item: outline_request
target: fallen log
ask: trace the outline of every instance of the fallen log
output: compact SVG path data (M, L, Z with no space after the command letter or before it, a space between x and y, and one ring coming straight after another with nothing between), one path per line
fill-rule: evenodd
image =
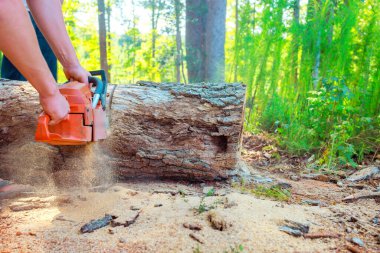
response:
M38 116L41 111L37 94L27 82L0 80L0 176L14 178L28 183L31 177L42 183L50 173L60 174L59 181L74 184L76 180L68 171L75 170L79 173L90 168L98 167L99 171L112 168L118 176L129 178L144 178L151 177L184 179L189 180L206 180L225 179L236 166L239 156L244 114L245 86L238 84L194 84L190 85L174 84L160 84L148 82L141 82L135 85L117 85L113 91L109 112L110 124L108 138L98 143L77 147L56 147L34 142L34 134Z

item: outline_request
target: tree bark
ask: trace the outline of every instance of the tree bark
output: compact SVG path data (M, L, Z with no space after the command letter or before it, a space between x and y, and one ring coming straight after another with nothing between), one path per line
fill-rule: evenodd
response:
M156 24L157 24L155 20L156 14L156 4L155 0L151 0L153 1L150 1L151 7L151 20L152 38L152 58L155 58L156 50L156 28L157 30Z
M203 81L218 82L224 82L225 78L225 53L226 17L226 0L186 0L186 45L187 61L189 82L199 82Z
M107 36L107 59L108 73L109 71L108 78L108 82L112 82L111 79L111 70L112 66L111 57L111 15L112 11L111 2L109 1L108 0L106 9L107 17L107 28L106 32Z
M205 48L206 17L207 11L207 4L205 0L186 0L186 52L188 75L188 80L190 83L199 82L205 81L205 57L206 53Z
M100 55L100 59L101 67L106 73L108 79L110 79L110 77L107 58L107 33L106 29L105 12L105 5L104 0L99 0L97 1L98 5L98 14L99 34Z
M225 78L225 49L226 23L226 12L227 0L207 0L208 8L206 34L206 80L213 82L224 82Z
M234 60L235 60L234 65L234 82L237 82L238 71L239 53L239 37L240 33L239 28L239 0L235 0L235 43L234 47L235 51Z
M77 147L60 147L34 142L34 134L40 109L38 95L27 82L1 81L0 88L0 177L10 178L19 176L18 183L32 177L44 183L44 175L36 173L47 169L51 173L63 173L71 167L79 173L86 168L98 167L101 171L111 167L118 176L125 178L171 178L200 181L205 180L225 179L234 169L238 160L244 114L245 85L237 84L193 84L189 85L169 84L160 84L144 82L137 85L116 85L107 114L110 118L109 137L104 141Z
M298 62L299 46L300 36L298 35L300 26L299 17L300 19L300 0L296 0L294 1L293 10L293 24L295 32L294 31L293 37L292 58L293 78L293 83L295 86L297 91L298 87Z
M182 57L182 44L180 26L181 5L180 0L174 0L175 16L176 39L176 80L179 84L181 81L181 75Z
M314 25L316 29L317 35L315 43L315 57L314 62L312 75L313 79L313 87L315 91L318 87L319 79L319 72L321 64L321 50L322 30L321 23L322 23L320 19L314 21ZM317 0L315 4L316 4L315 8L315 12L319 12L321 9L321 0Z

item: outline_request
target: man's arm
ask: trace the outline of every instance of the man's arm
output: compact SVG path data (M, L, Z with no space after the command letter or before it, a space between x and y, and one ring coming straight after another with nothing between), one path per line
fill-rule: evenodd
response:
M25 77L36 89L39 93L40 97L40 102L44 110L51 118L51 124L55 124L64 119L69 111L69 106L67 101L60 93L53 77L42 55L38 45L37 39L28 14L25 8L20 0L0 0L0 49Z
M89 73L81 67L67 32L64 22L61 6L61 0L27 0L29 8L39 28L48 42L63 67L66 77L70 80L76 80L83 83L88 83L88 79Z

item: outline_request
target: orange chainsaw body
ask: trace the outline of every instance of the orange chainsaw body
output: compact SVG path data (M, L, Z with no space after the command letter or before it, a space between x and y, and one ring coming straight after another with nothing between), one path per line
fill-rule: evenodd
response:
M50 118L47 114L43 113L39 116L37 128L35 136L36 141L48 143L52 145L83 145L89 142L101 140L106 138L106 116L105 109L100 100L96 105L93 105L93 94L88 84L81 83L74 81L65 84L59 87L59 91L67 100L70 106L70 112L67 120L62 121L56 125L49 125Z

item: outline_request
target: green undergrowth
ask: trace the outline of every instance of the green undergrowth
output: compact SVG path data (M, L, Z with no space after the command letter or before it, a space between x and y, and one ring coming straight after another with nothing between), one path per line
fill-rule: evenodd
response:
M281 188L277 186L265 187L267 186L258 186L251 190L251 193L259 197L265 197L280 201L287 201L290 199L291 195L290 191Z
M278 201L288 201L291 197L291 192L288 190L275 185L271 186L267 186L251 183L246 183L243 179L242 181L233 183L232 187L244 193L249 193L254 195L258 197L263 197Z
M324 169L333 170L350 167L354 168L363 161L366 156L374 154L380 148L380 115L371 113L366 107L365 99L369 99L369 95L349 89L344 79L334 78L322 79L322 85L318 90L308 92L306 99L298 98L296 103L275 94L266 104L262 112L257 113L247 122L256 122L246 124L246 130L251 132L266 131L276 138L281 148L291 154L302 155L307 154L314 155L315 159L310 165L316 169Z
M245 252L244 249L243 245L239 244L240 245L229 246L231 247L227 250L224 250L223 253L241 253ZM208 251L203 251L201 250L199 245L197 245L197 246L193 251L193 253L197 253L210 252Z

